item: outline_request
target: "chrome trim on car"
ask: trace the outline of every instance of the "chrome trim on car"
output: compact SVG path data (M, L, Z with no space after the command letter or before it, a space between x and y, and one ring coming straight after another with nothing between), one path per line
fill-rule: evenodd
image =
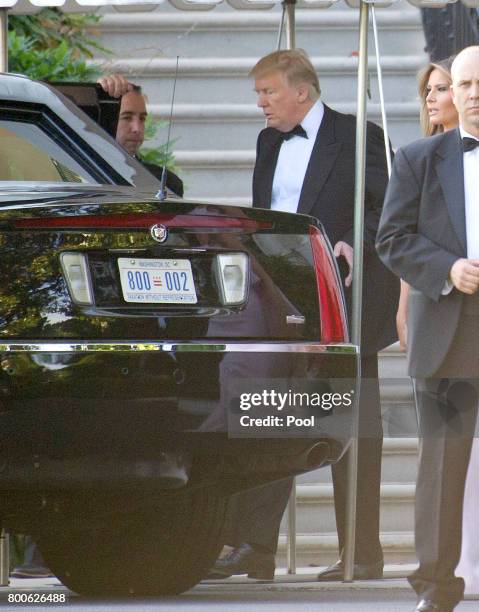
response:
M305 323L306 319L304 316L300 315L287 315L286 318L286 323L289 324L301 325Z
M325 345L317 343L294 342L288 343L255 343L233 342L220 343L216 342L130 342L122 341L100 342L59 342L33 341L29 343L22 341L0 342L0 352L35 352L60 353L105 352L109 351L116 352L138 352L142 351L155 352L215 352L219 353L238 352L253 352L276 353L286 352L305 353L319 353L356 355L359 351L357 346L350 344L335 344Z

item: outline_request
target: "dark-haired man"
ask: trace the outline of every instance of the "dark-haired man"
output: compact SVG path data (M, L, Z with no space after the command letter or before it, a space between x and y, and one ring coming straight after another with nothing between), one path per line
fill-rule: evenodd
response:
M146 117L148 116L145 99L141 87L128 82L122 75L112 75L102 78L98 81L105 91L115 98L121 96L121 102L116 137L117 142L126 149L129 154L136 158L155 176L161 180L163 168L142 160L139 150L144 142ZM183 182L177 175L170 170L166 170L166 186L178 196L183 197Z

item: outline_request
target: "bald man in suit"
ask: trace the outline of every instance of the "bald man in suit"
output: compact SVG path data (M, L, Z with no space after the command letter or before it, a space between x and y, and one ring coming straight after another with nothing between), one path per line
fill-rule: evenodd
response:
M452 64L452 96L459 115L459 128L408 145L397 152L378 235L378 252L387 266L411 285L408 307L408 352L409 372L416 380L421 439L420 463L416 491L416 545L419 567L409 579L418 596L417 612L451 612L463 597L464 581L454 573L460 557L463 494L472 441L475 434L479 389L479 200L479 47L468 47L458 55Z

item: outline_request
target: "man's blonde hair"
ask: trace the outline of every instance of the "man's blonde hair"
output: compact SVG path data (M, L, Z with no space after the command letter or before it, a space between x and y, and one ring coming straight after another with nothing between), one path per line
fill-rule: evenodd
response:
M273 52L259 60L249 73L249 76L256 79L274 72L279 72L284 75L288 83L293 86L304 84L309 85L309 97L312 101L316 101L319 97L321 92L318 77L311 62L308 57L305 51L301 49L285 50Z

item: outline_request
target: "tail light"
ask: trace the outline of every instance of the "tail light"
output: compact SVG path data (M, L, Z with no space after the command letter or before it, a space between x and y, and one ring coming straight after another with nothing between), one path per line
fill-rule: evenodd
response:
M66 281L72 298L75 303L82 305L91 305L93 300L87 260L85 255L80 253L61 253L60 259Z
M322 343L341 342L347 342L349 339L346 313L340 286L340 279L334 262L331 258L330 250L322 233L317 227L310 226L310 237L317 282L318 298L320 307L321 329L321 339Z

